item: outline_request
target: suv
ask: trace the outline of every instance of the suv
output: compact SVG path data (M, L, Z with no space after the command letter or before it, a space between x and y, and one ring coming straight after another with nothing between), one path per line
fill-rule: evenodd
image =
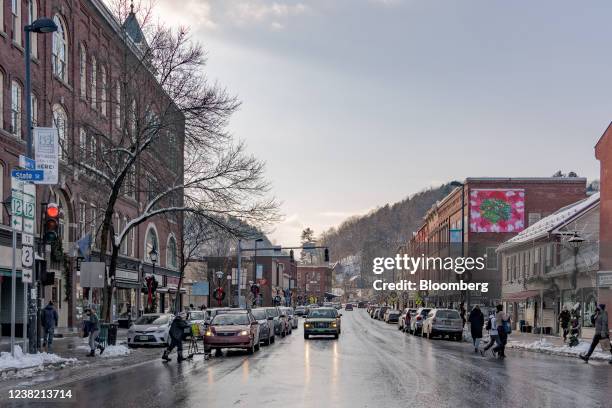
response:
M314 309L306 318L304 322L304 339L308 339L310 335L332 335L337 339L341 332L341 323L340 318L342 315L338 313L336 309L332 307L324 307L322 308Z
M421 334L422 325L428 314L432 309L430 308L426 308L420 307L422 308L418 308L415 314L412 318L410 323L409 332L414 335Z
M449 309L433 309L428 314L422 326L422 336L425 337L431 338L436 335L444 336L447 335L451 338L460 341L462 340L463 328L462 319L457 310Z

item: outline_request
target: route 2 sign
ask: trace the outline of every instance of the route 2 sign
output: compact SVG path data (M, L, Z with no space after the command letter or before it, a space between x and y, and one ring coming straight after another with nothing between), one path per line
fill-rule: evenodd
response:
M29 246L23 246L22 248L21 259L22 267L25 268L31 268L34 264L34 252L33 247Z

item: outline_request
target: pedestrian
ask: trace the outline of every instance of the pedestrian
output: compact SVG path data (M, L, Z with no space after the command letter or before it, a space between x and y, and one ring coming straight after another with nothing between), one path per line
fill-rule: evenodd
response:
M490 336L490 340L488 344L481 351L481 355L484 356L487 351L495 344L499 344L499 339L497 327L495 317L495 313L491 312L488 318L486 327L488 331ZM495 355L495 352L492 353Z
M207 309L206 305L202 304L200 308L201 311L205 311Z
M47 352L50 353L52 352L52 346L55 327L57 327L58 323L58 314L54 306L53 301L49 301L49 302L42 312L42 323L44 334L43 347L47 346L46 347Z
M96 312L95 306L91 305L86 313L87 317L87 323L89 336L88 341L90 349L89 357L95 357L95 349L98 348L100 349L100 354L103 354L104 348L100 344L96 344L99 333L99 318Z
M495 322L497 327L498 334L498 338L497 345L493 348L493 352L498 353L498 358L503 359L505 358L505 347L507 343L507 339L510 326L510 321L509 317L503 310L503 306L500 304L496 306Z
M169 331L170 339L170 343L162 355L162 359L166 361L171 361L169 355L176 346L177 349L177 361L180 362L184 360L183 353L183 337L185 330L189 325L186 320L186 314L183 312L178 315L173 320Z
M571 315L569 311L565 305L559 316L559 321L562 328L563 334L563 339L565 343L567 341L567 337L569 330L569 324L571 319Z
M190 304L189 306L189 310L195 310L195 308L193 304Z
M464 302L461 302L459 308L460 315L462 320L462 327L465 327L466 319L466 309L464 305Z
M610 343L609 336L608 315L604 304L599 304L596 310L596 313L592 316L592 320L594 320L595 332L592 342L588 351L585 355L581 354L580 357L582 359L587 363L591 355L601 340L608 341L606 342ZM607 348L612 354L612 350L608 344ZM612 359L608 362L612 365Z
M470 329L473 343L474 347L474 352L477 353L479 348L480 342L483 336L484 316L478 305L476 305L470 313L468 320L470 324Z

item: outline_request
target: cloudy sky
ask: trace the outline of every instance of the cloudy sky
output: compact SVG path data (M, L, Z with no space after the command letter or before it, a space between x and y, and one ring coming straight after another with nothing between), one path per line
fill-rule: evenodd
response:
M297 244L301 229L309 225L318 233L348 217L397 200L432 185L470 176L549 176L558 169L576 171L579 175L596 179L599 170L592 148L612 117L612 43L612 2L473 0L469 1L377 0L252 1L240 0L158 0L158 13L171 24L187 24L209 52L208 75L239 96L243 104L230 125L235 136L246 141L251 152L267 162L267 172L286 218L271 235L281 245Z

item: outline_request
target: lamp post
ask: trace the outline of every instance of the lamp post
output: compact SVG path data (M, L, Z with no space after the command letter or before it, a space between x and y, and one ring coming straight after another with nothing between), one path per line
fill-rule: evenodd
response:
M454 181L449 184L455 187L461 187L461 256L463 259L465 252L465 247L464 243L465 237L465 184L457 181ZM466 309L469 309L469 295L470 295L468 290L466 290Z
M41 18L34 21L30 24L24 27L25 47L25 77L26 109L26 122L27 126L26 141L26 156L31 159L33 155L32 127L31 84L31 33L40 33L42 34L55 32L58 28L51 18ZM28 331L29 353L36 353L38 350L38 303L41 291L36 281L37 289L37 299L30 302L28 321L29 330ZM24 284L24 300L30 296L29 284ZM16 242L16 234L13 229L13 242ZM23 331L25 340L25 321ZM13 280L13 291L16 284ZM15 309L14 304L12 309L14 314ZM10 351L13 353L13 346Z
M149 260L151 261L152 265L152 277L155 281L155 266L157 262L158 258L158 252L156 248L156 246L153 246L151 250L148 255L149 255Z

